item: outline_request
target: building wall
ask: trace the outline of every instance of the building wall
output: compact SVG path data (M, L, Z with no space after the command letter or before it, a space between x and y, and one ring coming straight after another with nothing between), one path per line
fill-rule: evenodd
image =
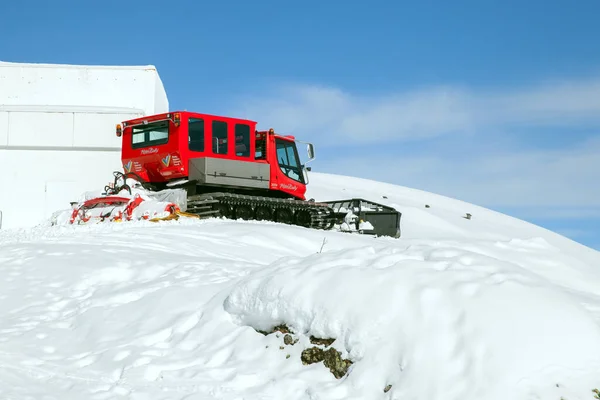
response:
M0 150L0 169L7 172L0 174L0 209L3 215L2 229L33 226L43 222L55 211L69 208L70 201L78 201L83 192L93 190L101 190L108 182L112 181L112 171L121 170L120 153L116 151L97 151L29 150Z
M0 62L0 106L64 106L74 109L104 108L115 109L120 108L141 111L148 115L166 111L168 103L162 82L154 66L130 67L57 65L51 64L34 64L4 63Z
M115 136L115 125L124 120L140 116L168 111L168 99L156 69L152 67L105 67L0 63L0 210L2 214L2 229L34 226L49 218L54 211L69 208L69 202L79 200L82 192L102 189L112 178L112 171L122 170L120 159L120 139Z
M73 107L0 107L0 149L69 149L78 148L84 150L105 149L120 150L120 139L115 134L115 125L124 120L144 115L142 110L127 110L92 109L77 111L73 111Z

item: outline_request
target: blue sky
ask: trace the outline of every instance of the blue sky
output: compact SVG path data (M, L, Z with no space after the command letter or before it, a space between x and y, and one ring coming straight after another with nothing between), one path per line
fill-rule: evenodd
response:
M333 1L219 1L158 2L150 1L24 1L4 3L0 17L0 61L99 64L156 65L168 93L171 108L240 116L257 120L261 127L294 134L317 145L318 160L313 164L315 170L359 176L432 191L482 205L544 226L600 250L600 23L600 4L597 0L563 1L401 1L352 2Z

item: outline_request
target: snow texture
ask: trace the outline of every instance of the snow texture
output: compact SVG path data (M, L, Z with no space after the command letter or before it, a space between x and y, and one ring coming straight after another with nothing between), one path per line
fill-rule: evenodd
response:
M0 232L0 398L39 399L416 399L420 400L593 399L592 389L600 385L600 253L537 226L470 204L421 191L354 178L312 173L309 196L322 201L358 196L392 206L402 212L402 238L378 238L338 232L325 232L267 222L189 219L156 223L146 221L78 226L45 226ZM353 363L345 376L337 380L322 363L303 365L299 356L311 337L335 338L332 346ZM282 335L258 333L285 322L299 342L285 346Z

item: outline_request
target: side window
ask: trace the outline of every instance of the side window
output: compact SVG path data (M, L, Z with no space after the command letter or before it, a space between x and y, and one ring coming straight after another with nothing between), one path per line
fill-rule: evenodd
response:
M277 156L279 164L283 166L288 166L289 164L288 159L288 155L286 151L286 148L285 143L279 142L277 144Z
M212 149L214 154L227 154L227 148L228 144L227 137L227 123L222 121L212 121Z
M240 124L235 124L235 151L237 156L246 157L250 157L250 128L248 125Z
M205 142L204 135L205 131L204 126L204 120L197 118L189 118L188 135L188 140L189 150L201 152L204 152L205 148Z
M255 159L258 160L266 159L266 140L264 135L260 134L256 134L255 141Z
M296 157L295 148L293 145L288 144L286 147L287 147L287 157L288 165L294 167L299 167L297 161Z

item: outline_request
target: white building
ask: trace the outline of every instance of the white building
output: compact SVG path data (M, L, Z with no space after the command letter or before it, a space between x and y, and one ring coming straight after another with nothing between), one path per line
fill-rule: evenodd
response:
M168 111L168 101L165 90L156 69L152 66L133 67L93 66L5 63L0 62L0 210L2 214L2 229L32 226L46 219L56 210L69 208L69 202L78 200L84 191L102 189L113 177L111 172L122 169L120 159L120 139L115 134L115 125L126 119Z

